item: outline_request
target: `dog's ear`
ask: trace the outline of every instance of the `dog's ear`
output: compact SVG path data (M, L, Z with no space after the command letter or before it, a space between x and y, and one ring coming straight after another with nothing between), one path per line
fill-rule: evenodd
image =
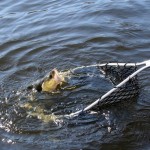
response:
M32 90L33 89L33 85L31 85L27 87L27 90Z
M38 80L37 81L32 83L32 84L27 87L27 90L31 90L34 89L38 91L39 92L43 91L42 90L42 85L44 78Z
M43 91L42 90L41 84L36 84L38 85L31 85L27 87L27 90L30 90L35 89L39 92Z
M38 85L37 85L35 89L39 92L43 91L42 90L42 85L40 84Z

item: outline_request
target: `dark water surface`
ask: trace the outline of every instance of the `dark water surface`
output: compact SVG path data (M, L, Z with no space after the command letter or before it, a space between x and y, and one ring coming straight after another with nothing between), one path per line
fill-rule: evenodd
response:
M73 79L75 83L79 84L79 88L62 92L58 94L44 94L38 93L34 95L22 91L32 82L41 77L55 67L63 71L80 66L94 64L105 61L134 62L138 62L150 59L150 0L94 0L78 0L74 1L70 0L35 0L37 1L23 0L19 1L15 0L2 0L0 3L0 98L0 150L41 149L114 149L126 150L129 149L142 149L146 150L150 149L150 82L149 78L150 70L143 71L140 76L142 86L141 93L137 101L130 104L122 104L102 109L98 114L81 116L70 120L65 118L51 116L52 112L58 115L70 113L82 108L99 97L112 87L111 83L104 79L96 69L82 70L86 75L81 78Z

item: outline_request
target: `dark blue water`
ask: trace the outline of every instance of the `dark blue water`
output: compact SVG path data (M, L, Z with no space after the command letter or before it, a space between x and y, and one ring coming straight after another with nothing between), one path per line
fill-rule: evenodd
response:
M146 150L150 149L150 94L149 69L138 75L142 86L140 97L130 104L122 104L102 109L98 114L79 116L70 120L65 118L52 116L53 113L58 116L77 111L101 96L108 90L112 88L111 83L102 76L96 69L92 68L90 70L80 70L80 72L86 72L87 76L73 81L80 85L79 88L62 92L57 94L42 94L38 93L34 95L24 92L24 88L34 81L43 76L52 69L56 68L62 71L81 66L95 64L105 61L134 62L138 62L150 59L150 21L149 17L150 11L150 1L146 0L125 0L121 1L117 0L94 0L75 1L67 0L55 1L57 0L45 1L39 0L35 1L23 0L22 1L10 0L0 1L0 100L0 146L2 150L39 149L112 149L121 149L126 150L135 149Z

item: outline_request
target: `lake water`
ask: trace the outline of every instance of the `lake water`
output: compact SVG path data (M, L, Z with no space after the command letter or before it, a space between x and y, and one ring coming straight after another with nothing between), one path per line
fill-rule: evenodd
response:
M85 0L78 0L74 1L70 0L50 0L45 1L41 0L32 1L28 0L1 0L0 5L0 100L0 149L5 150L56 149L93 149L91 150L100 149L104 150L108 149L119 150L146 150L150 149L150 84L149 79L150 69L143 71L139 76L142 87L140 95L135 102L128 104L120 104L102 109L98 114L87 114L72 119L60 118L52 118L51 114L66 114L77 111L101 96L113 86L95 69L84 70L88 76L82 78L78 81L73 81L81 84L79 88L61 93L55 94L43 94L39 93L34 97L32 94L24 93L24 89L32 82L43 76L52 69L56 68L62 71L81 66L96 64L100 62L116 61L119 62L138 62L150 59L150 1L148 0Z

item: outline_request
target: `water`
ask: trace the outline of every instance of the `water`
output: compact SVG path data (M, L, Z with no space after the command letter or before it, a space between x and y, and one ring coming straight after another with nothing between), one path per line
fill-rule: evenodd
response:
M85 84L81 84L79 88L53 95L49 94L37 94L34 96L23 92L24 88L37 79L43 76L54 67L60 70L67 70L80 66L94 64L105 61L136 62L147 60L150 58L149 48L150 44L149 28L150 24L149 16L150 12L150 2L147 0L125 0L121 1L117 0L95 0L75 1L67 0L57 1L53 0L49 1L43 1L39 0L35 1L24 0L20 1L5 0L0 3L0 94L0 145L2 150L39 149L143 149L147 150L150 149L150 124L150 108L149 95L150 97L149 69L140 74L142 86L142 91L137 101L130 104L118 105L102 109L98 114L94 114L77 117L70 120L65 118L51 118L51 113L62 114L70 113L82 108L105 93L109 89L113 86L95 70L91 69L91 75L80 79L77 83L82 80Z

